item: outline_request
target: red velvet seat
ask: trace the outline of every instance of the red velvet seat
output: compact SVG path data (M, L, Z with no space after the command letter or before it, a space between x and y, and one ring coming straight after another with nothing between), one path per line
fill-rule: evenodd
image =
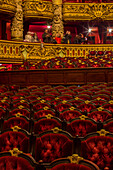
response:
M68 101L69 100L73 99L74 98L70 95L62 95L58 97L59 99Z
M69 101L70 104L71 102L72 106L76 107L80 104L84 102L84 100L80 99L77 97L73 98L75 99Z
M79 157L77 154L73 154L73 155L66 158L61 158L57 159L51 163L49 167L51 167L51 170L99 170L99 167L97 165L90 161L82 158L83 157ZM75 161L72 160L77 160Z
M100 94L92 96L92 100L99 98L101 98L101 99L109 101L110 100L110 96L103 94Z
M46 168L45 168L41 165L37 164L34 159L30 156L24 153L20 153L22 152L20 151L15 148L16 149L9 151L11 152L4 152L0 153L0 169L3 170L37 170L35 169L40 170L46 170Z
M71 104L67 103L60 103L56 105L55 104L54 108L56 111L61 112L70 108L71 108Z
M107 169L107 166L109 170L112 170L113 168L113 134L106 133L103 129L102 131L95 133L91 133L91 134L86 136L81 143L81 154L84 158L89 160L93 162L98 165L100 169L104 170L105 166Z
M39 103L41 102L38 103L34 105L33 104L33 108L36 112L37 111L44 108L47 109L45 108L49 109L52 107L48 104L44 102L45 103Z
M21 116L19 117L13 116L11 117L10 117L4 120L3 125L3 130L9 129L15 126L17 126L21 128L21 129L25 129L25 130L29 131L29 119L25 118L27 117Z
M82 103L76 107L83 113L85 112L88 113L92 111L92 110L96 109L96 106L92 103L89 101L84 101L89 103Z
M47 115L50 114L54 116L55 116L55 113L51 110L47 109L49 110L44 110L42 109L36 112L34 112L34 119L38 119Z
M10 103L8 101L2 100L0 102L0 107L6 109L10 109Z
M62 127L62 126L61 122L58 118L54 117L51 115L47 115L46 117L42 117L38 119L38 120L34 122L34 126L33 131L35 134L39 134L45 131L53 129L56 127L58 127L60 130Z
M73 119L82 115L80 111L76 109L77 110L67 110L61 113L60 112L59 118L62 120L71 121Z
M6 117L6 110L4 108L0 107L0 118L3 117L3 118Z
M29 103L28 103L23 100L19 101L18 102L13 104L13 108L18 108L20 106L24 106L22 107L26 108L30 109L30 107Z
M12 129L8 129L8 131L5 131L0 134L0 152L12 150L13 148L17 148L22 151L26 153L30 152L30 144L29 133L26 132L28 131L20 130L22 129L15 131L15 130L13 131Z
M30 118L31 114L29 109L21 108L17 108L19 109L14 109L10 111L9 112L9 116L11 116L17 114L22 114L24 116L28 116L26 117Z
M97 122L99 121L103 122L106 121L106 120L111 118L112 116L107 110L103 110L101 111L94 111L89 114L88 113L88 117L89 117L93 119Z
M103 108L111 112L112 114L113 112L113 104L107 103L106 103L102 105Z
M100 107L105 103L106 103L106 100L100 99L102 98L98 98L90 101L95 104L93 105L96 105L97 108L97 106Z
M36 138L35 153L35 157L36 161L39 161L47 163L51 162L56 159L58 158L65 157L71 155L72 155L72 138L68 133L64 131L60 131L57 129L55 130L54 128L53 132L51 129L51 131L47 131L43 133L42 133Z
M31 95L24 98L30 101L35 100L39 100L36 98L39 98L35 95Z
M103 127L105 130L111 132L109 133L113 133L113 118L112 118L110 119L109 119L103 123Z
M97 126L95 122L93 121L91 120L93 119L84 118L86 117L81 116L80 118L76 118L71 121L71 122L67 124L67 126L66 130L73 136L77 136L77 135L81 137L85 136L89 133L98 131L97 130Z
M91 97L89 95L85 94L79 94L75 96L83 100L90 100Z

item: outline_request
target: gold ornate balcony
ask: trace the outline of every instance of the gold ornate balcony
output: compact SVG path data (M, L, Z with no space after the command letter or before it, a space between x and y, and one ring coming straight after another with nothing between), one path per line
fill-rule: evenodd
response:
M113 3L64 3L63 6L63 16L64 20L70 21L71 20L92 20L97 19L108 20L112 20L113 18Z
M32 19L34 18L38 18L43 19L41 18L48 19L52 19L53 17L53 9L52 2L48 1L38 0L31 1L33 0L24 0L23 4L24 14L25 19L32 18Z
M15 14L16 10L16 4L15 0L1 0L0 3L0 13L4 14L3 13L10 15L11 16L13 16Z
M37 60L55 58L56 56L65 57L76 57L74 58L81 57L87 57L87 56L89 53L89 51L113 51L113 44L96 44L90 45L84 44L84 45L66 44L56 44L58 45L52 44L44 44L43 47L43 49L40 43L28 43L24 42L8 41L0 40L0 62L2 63L7 62L5 63L16 62L22 62L24 58L30 61Z

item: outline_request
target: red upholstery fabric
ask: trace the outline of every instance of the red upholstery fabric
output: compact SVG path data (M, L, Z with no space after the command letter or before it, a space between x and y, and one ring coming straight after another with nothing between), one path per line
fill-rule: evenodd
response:
M67 110L69 111L65 111L59 115L60 119L63 120L69 121L75 118L80 116L82 114L78 111L74 110L73 111L71 110Z
M50 134L46 134L41 137L36 139L35 156L35 158L37 161L42 160L44 162L50 162L58 158L65 157L71 155L72 155L72 141L67 137L61 134L52 134L48 133Z
M69 104L65 104L62 103L58 104L56 107L55 105L55 110L59 111L60 112L61 112L70 108L72 106Z
M8 120L4 122L3 127L4 131L5 129L9 129L15 126L17 126L28 131L29 129L29 122L27 122L24 118L18 117L12 117L14 118L9 118Z
M86 134L93 132L96 132L97 130L97 129L96 125L91 122L92 121L86 120L74 120L74 121L69 124L68 124L66 129L72 136L76 136L77 135L81 137L86 136Z
M96 121L100 121L103 122L108 119L112 117L113 116L106 111L95 111L93 112L89 114L88 113L88 117L92 118Z
M63 163L65 164L61 164L54 166L56 167L51 168L51 170L90 170L92 169L83 165L72 163Z
M0 157L0 170L34 170L34 168L30 165L29 161L23 158L11 156L3 156L5 157Z
M110 132L113 133L113 121L111 122L110 122L106 125L104 125L104 128L105 130Z
M104 104L102 107L107 110L111 111L112 114L113 112L113 104Z
M25 108L29 108L30 110L30 105L29 104L25 102L26 103L23 103L19 102L15 104L14 103L13 108L16 108L21 105L25 107Z
M43 117L49 114L53 115L54 117L55 115L55 113L53 111L49 110L41 110L39 111L34 113L34 119L40 119L38 118Z
M9 131L7 132L6 132L0 135L0 152L11 150L14 148L17 148L22 151L26 153L28 152L29 144L29 138L27 137L26 136L24 133L20 132L15 132Z
M5 109L1 108L0 109L0 118L3 117L7 116L6 115L6 113Z
M89 103L89 104L82 103L84 104L80 104L77 108L82 111L82 112L87 111L88 113L95 109L96 109L96 105L95 107L94 105Z
M35 122L34 126L34 130L33 130L35 134L38 134L45 131L50 130L56 127L60 128L61 130L62 127L60 123L56 120L52 119L47 119L45 118L40 120L36 122Z
M90 160L98 165L100 169L104 169L104 167L108 167L112 170L113 166L113 139L112 137L102 136L93 136L95 137L91 137L86 140L87 141L82 141L81 145L81 149L82 155L83 157Z

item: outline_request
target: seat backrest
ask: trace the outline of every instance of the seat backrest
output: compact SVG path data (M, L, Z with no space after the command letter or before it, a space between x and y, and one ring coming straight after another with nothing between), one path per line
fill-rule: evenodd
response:
M15 127L15 129L14 127L12 131L12 129L8 129L8 131L5 131L0 134L0 152L12 150L13 148L17 148L22 151L26 153L28 153L30 149L30 140L29 138L30 134L23 130L19 129L17 128L19 127ZM15 131L16 130L18 131Z
M45 133L41 133L38 137L37 135L35 149L35 157L36 161L46 162L47 163L51 162L56 159L59 158L67 156L72 155L72 148L73 140L72 136L68 133L64 131L57 129L59 128L54 128L53 130L44 132Z
M98 165L100 169L105 169L103 168L107 167L111 170L113 169L113 134L111 134L103 129L102 130L96 133L95 132L90 134L85 137L84 138L81 143L81 156L85 157L84 158L89 160L93 162Z

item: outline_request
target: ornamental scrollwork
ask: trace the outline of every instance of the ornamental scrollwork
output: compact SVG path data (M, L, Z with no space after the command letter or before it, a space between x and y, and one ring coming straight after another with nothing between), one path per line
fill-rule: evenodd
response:
M14 14L16 10L16 4L15 0L1 0L0 3L0 11L3 11L1 10L5 11L5 9L7 13L12 14L13 13Z
M33 17L37 16L37 17L41 15L42 16L46 18L47 18L47 17L52 19L53 15L53 9L52 2L39 0L31 1L32 0L28 1L25 0L23 4L24 16L26 17L35 16Z
M63 5L63 16L65 20L70 20L68 19L77 20L81 20L79 19L83 20L102 19L102 20L106 19L107 20L111 20L112 17L113 19L113 3L109 4L110 3L86 3L82 4L84 3L78 4L80 3L75 4L67 3Z

